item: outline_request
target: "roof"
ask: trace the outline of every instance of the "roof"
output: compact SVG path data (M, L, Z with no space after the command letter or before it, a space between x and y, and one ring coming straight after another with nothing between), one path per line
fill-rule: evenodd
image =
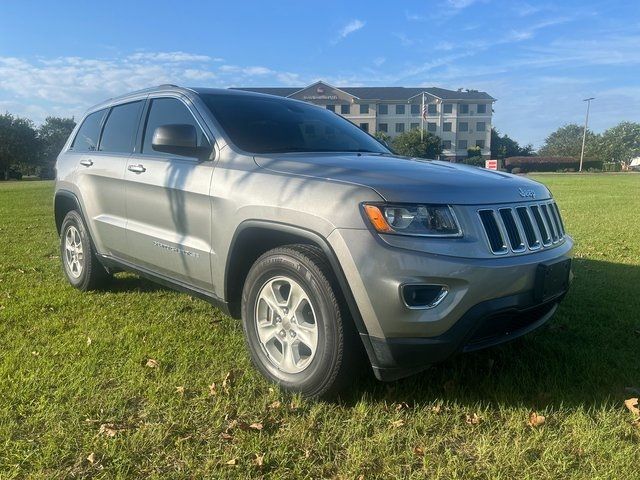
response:
M403 100L407 100L424 92L444 100L483 100L494 101L495 99L485 92L470 90L451 90L435 87L335 87L362 100L380 100L384 101ZM287 97L308 87L239 87L233 89L280 96Z

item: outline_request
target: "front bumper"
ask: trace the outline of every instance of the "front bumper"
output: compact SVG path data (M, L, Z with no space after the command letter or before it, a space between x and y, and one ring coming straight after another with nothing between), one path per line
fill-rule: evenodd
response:
M570 258L573 241L568 235L563 243L555 247L524 255L487 258L465 258L458 255L465 244L457 244L458 256L421 252L392 246L367 230L334 230L328 239L342 267L365 328L360 331L372 365L378 379L389 380L408 375L457 352L473 350L501 343L529 332L546 322L553 314L563 294L549 301L541 301L536 293L536 273L540 264L555 262ZM400 285L412 283L446 285L450 292L437 307L426 309L408 309L399 296Z
M486 301L478 304L465 313L448 331L438 336L427 338L413 338L409 337L383 338L369 337L365 340L369 342L376 358L372 366L374 373L379 380L390 381L405 377L423 370L431 364L440 362L457 353L479 350L512 340L528 333L543 325L552 317L564 295L546 303L535 304L533 291Z

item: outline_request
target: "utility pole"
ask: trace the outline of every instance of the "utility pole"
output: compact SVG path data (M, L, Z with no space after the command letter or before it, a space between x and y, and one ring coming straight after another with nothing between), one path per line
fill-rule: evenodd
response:
M588 127L589 112L590 108L590 102L596 97L592 97L582 100L587 102L587 106L585 122L582 145L581 154L580 159L579 172L582 172L583 166L583 161L585 146L587 129Z

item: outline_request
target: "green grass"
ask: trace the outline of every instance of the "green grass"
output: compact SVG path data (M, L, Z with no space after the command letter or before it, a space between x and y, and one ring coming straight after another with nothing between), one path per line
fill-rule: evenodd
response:
M261 378L250 365L239 323L217 312L204 302L157 286L131 275L121 273L108 291L80 294L63 280L52 217L52 183L2 183L0 193L0 478L182 478L186 477L245 478L446 478L640 478L640 431L622 402L633 395L624 389L640 385L640 175L543 175L536 177L550 186L561 207L567 229L576 238L575 283L550 327L508 345L458 357L408 379L387 385L366 379L355 384L349 396L340 403L315 403L285 394ZM546 416L546 424L535 429L526 424L531 410ZM104 424L114 424L115 436L106 435ZM466 415L478 414L480 423L467 423ZM156 369L144 366L150 357L160 363ZM244 426L255 422L263 424L262 431ZM223 380L230 371L233 379L223 388ZM216 383L217 395L210 395L210 384ZM263 456L262 466L256 465L255 455Z

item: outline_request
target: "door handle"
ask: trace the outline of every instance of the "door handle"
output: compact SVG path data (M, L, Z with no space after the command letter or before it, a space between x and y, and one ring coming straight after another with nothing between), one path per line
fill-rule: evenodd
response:
M146 171L146 168L141 164L136 164L134 165L130 165L128 166L128 170L135 173L142 173Z
M82 166L89 167L93 165L93 161L89 159L84 159L79 162Z

